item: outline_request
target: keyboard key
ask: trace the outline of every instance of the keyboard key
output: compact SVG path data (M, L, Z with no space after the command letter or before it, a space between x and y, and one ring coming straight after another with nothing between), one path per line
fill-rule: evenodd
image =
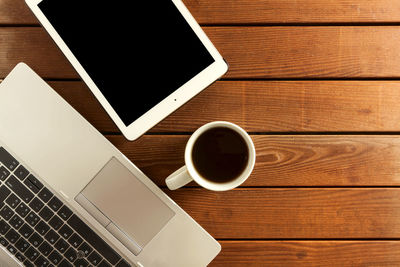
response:
M2 236L0 236L0 244L4 247L8 246L9 242Z
M50 200L53 195L47 188L43 187L41 191L38 194L39 198L44 202L46 203Z
M63 258L55 249L48 257L48 258L50 261L51 262L56 266L60 263Z
M19 252L18 251L15 255L15 256L17 259L18 260L21 262L23 262L26 258Z
M26 178L34 185L35 185L38 190L38 191L43 188L43 184L33 175L31 174Z
M22 201L14 194L10 194L12 195L9 195L5 202L12 208L14 209L14 208L18 206L18 204Z
M29 203L32 198L34 197L33 193L22 184L15 176L11 175L5 182L14 193L24 201L27 203Z
M50 201L48 204L48 205L52 210L56 212L56 211L60 209L63 204L55 195Z
M24 264L25 267L36 267L27 259L26 259L23 264Z
M22 201L15 210L17 214L24 218L30 211L30 210Z
M48 242L44 241L39 247L38 249L43 255L48 256L53 249L51 245Z
M82 251L85 255L85 257L89 256L89 254L94 250L85 242L83 243L79 246L78 251Z
M48 221L49 221L52 216L53 218L54 213L47 207L45 206L39 213L39 215L43 220Z
M29 207L31 207L35 212L39 212L42 208L44 205L44 203L36 197L29 203Z
M35 227L35 229L39 234L44 235L50 228L47 223L45 223L42 219Z
M6 167L10 170L13 171L19 164L19 162L13 157L2 147L0 147L0 162Z
M72 215L72 211L66 206L64 205L58 212L57 214L64 220L66 220Z
M72 267L72 266L66 259L62 259L64 260L56 267Z
M95 266L101 262L102 258L97 252L93 251L89 256L88 258L87 258L89 262Z
M66 239L67 239L72 235L73 231L68 225L64 224L60 229L58 232L60 235Z
M62 239L60 239L56 242L55 247L59 252L63 253L70 247L68 243L64 240Z
M10 175L10 172L3 166L1 166L0 169L0 180L3 181Z
M65 253L64 255L70 262L74 262L77 258L77 254L75 250L74 249L70 247Z
M20 237L20 236L15 230L11 228L5 235L5 238L11 243L15 243Z
M35 263L36 266L45 267L50 265L50 263L47 259L40 255L36 260Z
M111 267L111 265L104 260L97 266L100 267Z
M15 214L13 210L7 206L5 206L1 209L0 214L0 216L6 220L8 221L11 217Z
M38 247L43 241L43 238L37 233L33 233L29 239L28 240L34 247Z
M9 245L8 244L7 249L10 253L14 255L14 253L15 255L17 251L15 247L11 245Z
M33 261L39 256L39 252L31 246L32 247L29 247L27 251L23 254L31 261Z
M5 201L7 197L11 192L6 186L2 185L0 188L0 203L1 203Z
M69 243L75 248L76 248L83 242L82 238L80 238L75 232L68 240Z
M55 244L55 243L60 237L53 229L49 229L51 230L45 235L45 239L51 244Z
M8 224L8 223L3 220L0 220L0 234L2 235L6 234L9 229L11 228Z
M77 267L85 267L89 266L89 263L84 259L78 259L74 262L74 266Z
M74 213L68 221L68 224L79 234L91 245L105 258L112 264L116 264L121 258L112 248L78 217Z
M29 179L25 179L23 183L31 190L36 194L40 191Z
M21 238L15 243L15 246L19 251L24 252L30 247L30 245L25 239Z
M21 180L25 179L26 177L29 173L29 172L24 166L20 165L19 165L17 169L14 172L15 176L16 176Z
M24 222L21 217L20 217L16 214L9 220L9 224L16 229L19 229L24 223Z
M19 230L19 232L24 238L28 238L33 232L34 231L29 225L25 223Z
M48 223L56 230L57 230L62 226L64 222L56 215L54 215L50 220Z
M33 228L40 220L40 219L35 213L31 211L25 219L27 223L31 225Z

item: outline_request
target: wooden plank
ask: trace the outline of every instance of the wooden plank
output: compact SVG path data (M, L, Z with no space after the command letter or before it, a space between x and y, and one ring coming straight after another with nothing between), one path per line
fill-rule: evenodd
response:
M225 78L306 78L328 78L341 77L345 78L388 77L399 77L400 71L400 49L397 45L400 41L400 28L395 26L373 27L330 27L214 27L205 29L210 38L230 65L230 69Z
M400 22L400 2L391 0L370 0L366 1L348 0L257 0L250 1L246 0L184 0L184 2L199 23L208 24L270 24L276 23L280 24L293 23L349 23L366 22L370 23L379 22Z
M0 27L0 39L1 43L0 58L0 77L3 78L8 74L17 63L24 62L36 71L41 77L48 78L62 78L67 79L79 77L73 68L56 45L48 35L43 28L35 27Z
M38 24L38 22L26 4L24 0L0 0L0 24L5 24L9 25L16 24Z
M396 136L356 136L350 135L330 136L284 135L280 136L252 135L255 145L257 154L255 167L252 174L242 186L400 186L400 139ZM106 136L110 141L117 147L155 182L161 186L165 186L165 178L184 164L184 149L189 136L151 135L153 136L144 136L134 142L130 142L121 136ZM193 182L190 186L196 186Z
M223 192L214 192L198 188L172 190L165 190L172 198L215 238L224 239L329 239L371 239L400 238L400 189L378 188L342 188L328 189L322 188L316 189L308 188L292 189L294 188L280 189L252 188L239 189Z
M400 241L220 241L222 248L221 252L210 265L210 267L219 266L266 266L270 267L293 266L298 267L321 266L332 267L336 266L340 267L355 266L400 266Z
M250 2L245 0L204 0L200 1L196 0L183 0L193 15L200 24L252 24L275 23L283 24L288 23L330 23L334 22L339 23L375 23L400 22L400 2L391 0L371 0L367 1L345 0L288 0L284 1L280 0L255 0ZM38 22L31 13L28 7L25 5L24 0L0 0L0 24L38 24Z
M334 26L332 27L204 27L205 31L230 64L230 69L224 77L238 79L289 78L388 78L400 78L400 47L396 44L400 43L400 28L395 26L367 27L363 26L351 27ZM51 78L79 78L75 72L56 46L45 33L43 28L6 27L0 29L0 39L3 40L0 56L0 77L4 77L17 62L24 61L37 70L42 77Z
M352 132L371 131L400 131L400 109L398 104L400 100L400 81L219 81L204 91L153 128L150 132L192 132L202 125L210 121L219 120L231 121L241 126L249 132L299 132L348 131ZM98 129L104 132L118 132L118 130L86 86L80 82L51 82L50 84L74 107Z
M205 123L215 120L226 120L234 122L240 125L250 132L318 132L327 131L400 131L400 111L398 105L400 98L400 83L387 81L225 81L216 83L206 90L165 120L156 126L155 131L193 131Z

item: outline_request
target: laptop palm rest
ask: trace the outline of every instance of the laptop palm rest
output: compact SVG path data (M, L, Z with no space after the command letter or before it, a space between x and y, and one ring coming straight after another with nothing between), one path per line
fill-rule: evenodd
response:
M75 199L84 208L100 223L135 255L139 254L141 250L167 223L175 214L168 206L164 203L124 166L117 159L113 157L99 172Z

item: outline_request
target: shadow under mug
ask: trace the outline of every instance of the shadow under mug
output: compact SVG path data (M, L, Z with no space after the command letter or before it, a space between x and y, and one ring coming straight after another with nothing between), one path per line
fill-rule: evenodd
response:
M202 126L194 132L186 144L185 153L185 165L166 178L166 184L170 190L175 190L187 184L193 180L201 186L207 189L215 191L224 191L232 189L243 183L250 175L254 167L256 155L255 148L252 139L247 133L247 132L237 125L229 122L221 121L213 121ZM223 127L231 129L240 135L246 143L248 150L248 161L246 166L240 175L234 179L224 183L216 183L202 177L195 169L192 159L192 150L195 143L200 136L206 131L218 127Z

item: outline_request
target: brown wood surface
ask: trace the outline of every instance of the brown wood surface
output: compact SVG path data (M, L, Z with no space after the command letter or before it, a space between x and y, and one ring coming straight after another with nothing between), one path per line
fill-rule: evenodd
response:
M368 0L364 1L350 0L253 0L249 1L245 0L183 0L189 9L200 23L211 24L257 24L320 23L354 23L400 22L400 2L396 0Z
M172 192L167 189L164 190L170 196L213 236L220 239L351 239L400 239L400 225L399 221L400 199L400 188L394 188L289 188L241 188L222 193L208 191L198 188L187 188Z
M223 77L229 79L298 78L400 78L400 72L400 33L400 29L395 26L354 26L282 27L204 27L205 31L224 57L230 63L230 71ZM0 31L0 38L2 42L2 50L0 56L0 77L4 77L17 62L23 61L32 66L43 78L78 78L76 73L44 30L38 27L2 27Z
M248 131L253 133L274 132L373 132L381 131L386 132L400 132L400 81L218 81L153 128L150 132L192 132L205 123L215 120L227 120L238 124ZM74 81L62 82L56 81L49 84L54 88L74 107L98 129L103 132L118 132L116 127L86 86L82 82Z
M398 266L400 261L400 243L396 241L371 241L367 242L353 241L221 241L222 251L210 266L233 266L237 267L248 266L266 266L270 267L293 266L300 267L339 266L343 267L366 266L370 266L389 267Z
M38 21L26 5L24 0L0 0L0 24L6 25L21 24L38 24Z
M89 121L222 244L222 251L210 266L400 266L400 107L400 1L393 0L183 0L217 48L229 63L230 69L224 77L183 106L135 142L128 142L120 133L57 47L26 6L23 0L0 0L0 79L5 77L14 65L21 61L28 64ZM184 147L191 133L203 124L215 120L227 120L238 124L251 133L257 152L257 160L253 174L241 187L227 192L209 192L192 183L185 188L172 192L165 188L164 178L183 164Z
M245 186L373 186L400 186L400 138L394 135L376 136L334 135L330 136L316 135L250 135L254 141L257 153L257 158L255 167L251 177L242 185ZM123 136L106 136L110 141L160 186L165 186L165 178L174 171L184 165L184 149L189 135L152 135L144 136L137 141L132 143L126 142ZM196 186L193 182L190 186Z
M370 0L366 1L348 0L254 0L250 1L242 0L182 0L186 5L198 22L202 24L252 24L275 23L279 24L292 23L358 23L362 22L367 23L392 23L400 21L400 2L393 0ZM0 0L0 24L38 24L38 22L28 9L23 0Z

